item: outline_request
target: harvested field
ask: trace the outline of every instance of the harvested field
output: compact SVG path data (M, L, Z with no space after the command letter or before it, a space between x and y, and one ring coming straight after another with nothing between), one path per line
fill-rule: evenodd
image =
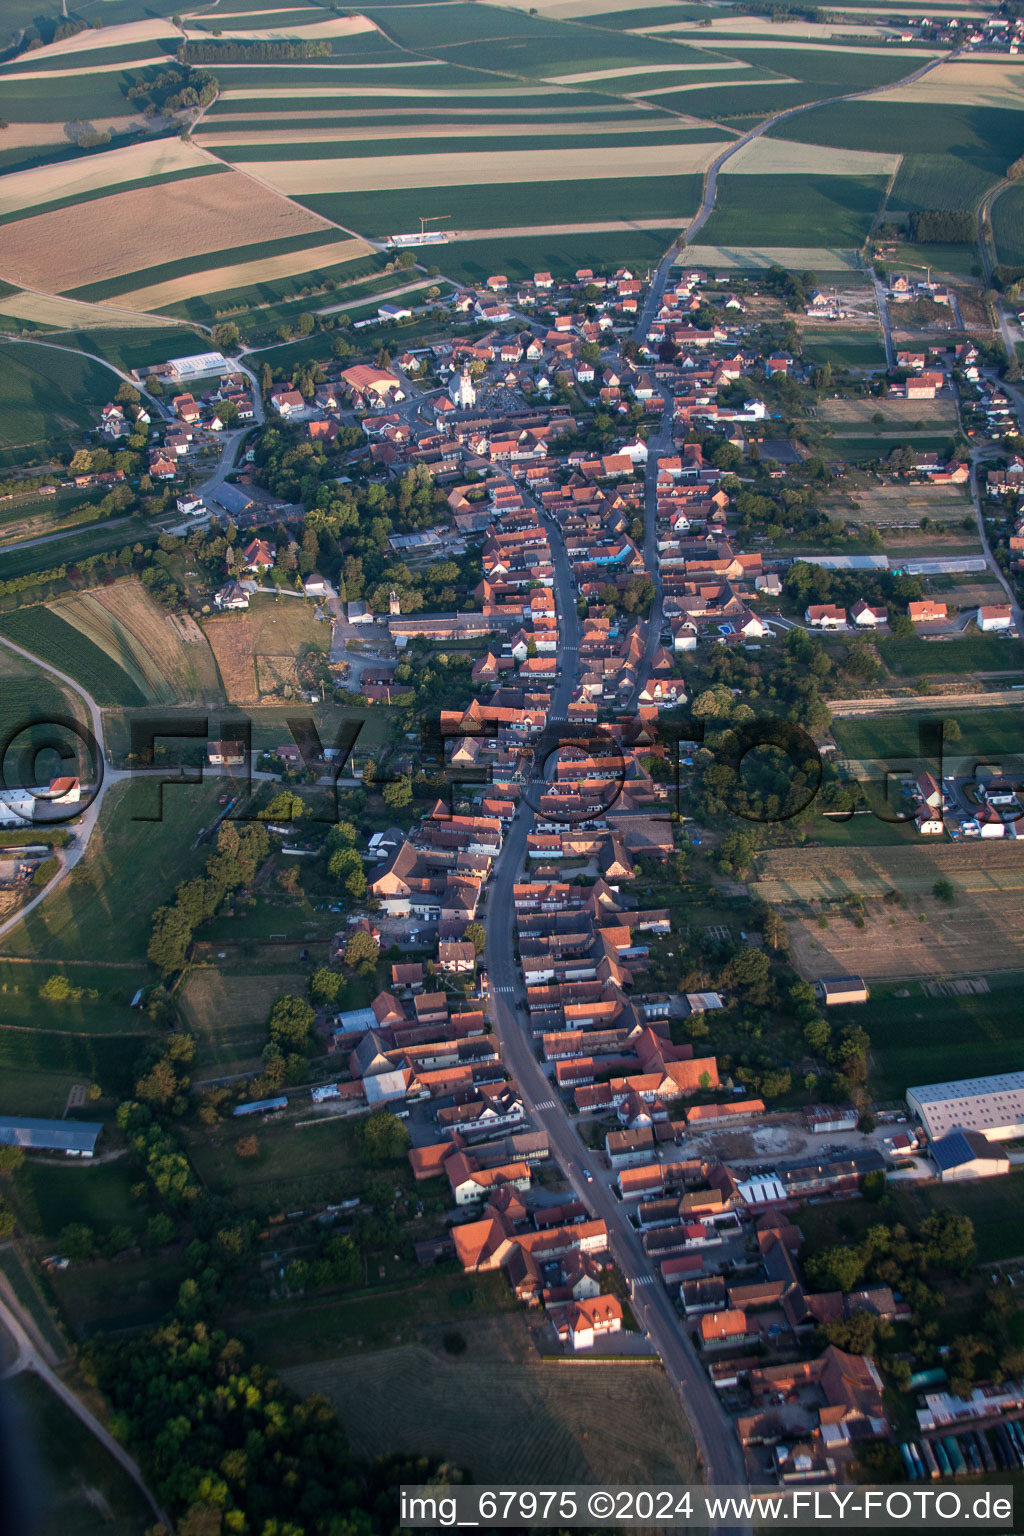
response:
M138 581L130 580L56 601L51 608L124 669L150 703L196 702L219 703L224 699L216 666L207 639L192 620L177 620L159 607Z
M75 53L92 51L99 47L108 48L146 44L159 40L178 37L177 30L169 20L154 18L145 20L103 27L101 33L88 29L62 40L32 50L30 57L33 62Z
M625 145L589 149L537 151L526 156L518 152L486 153L439 153L431 155L260 162L260 178L292 196L375 191L381 188L429 188L464 185L521 183L525 177L537 183L636 177L638 148ZM642 160L645 176L670 176L702 171L721 149L721 142L644 146Z
M315 40L360 34L377 30L375 23L362 14L349 17L338 16L309 24L277 26L247 30L230 29L229 42L288 40ZM188 41L211 42L210 32L204 30L186 28L185 35Z
M941 522L960 522L970 510L970 499L966 487L958 486L879 486L849 492L854 509L851 515L855 521L890 526L916 526L923 516Z
M0 214L7 214L109 186L208 167L212 161L209 156L179 138L164 139L133 145L43 167L12 173L0 179Z
M975 109L996 108L1024 110L1024 63L998 59L988 63L975 60L939 64L921 79L906 85L898 85L879 95L876 100L888 103L942 104L961 105Z
M310 648L321 650L327 645L321 628L314 624L311 606L298 599L257 598L247 613L216 616L205 620L202 626L215 656L228 701L235 704L256 703L273 695L285 684L294 682L296 661Z
M760 37L783 40L817 42L827 45L831 39L854 34L858 37L880 38L889 35L884 27L858 21L818 23L794 21L787 22L751 17L716 17L711 20L709 25L702 20L698 27L691 21L669 21L640 29L647 35L671 34L684 32L701 34L711 31L717 36L742 37L746 45L746 39Z
M760 137L745 145L724 164L721 174L788 174L893 175L899 167L901 155L833 148L824 156L818 147L784 140Z
M70 145L75 141L65 122L12 122L3 130L2 145L4 151L55 144ZM114 135L123 134L143 126L145 120L140 116L122 116L91 119L89 126L98 131L107 131Z
M503 1485L599 1478L619 1483L696 1481L698 1477L692 1434L662 1371L646 1364L614 1365L502 1360L492 1347L470 1352L458 1362L418 1344L283 1370L281 1377L302 1394L322 1391L331 1399L355 1453L372 1457L387 1453L441 1455L472 1468L475 1477L504 1479Z
M506 239L522 237L539 237L572 235L634 230L668 230L672 226L666 226L664 219L647 219L625 220L615 220L570 224L536 225L474 230L454 233L449 237L449 244L464 240Z
M916 401L888 398L881 399L824 399L817 405L817 415L821 420L842 428L844 435L860 429L869 432L874 430L873 416L879 412L886 418L878 430L882 432L901 427L911 429L916 422L923 421L927 429L940 430L947 425L952 432L957 420L955 403L951 400Z
M23 291L4 297L1 302L3 314L20 320L67 329L131 328L139 324L139 315L131 310L98 305L48 294ZM157 326L168 325L175 326L179 322L156 315L147 318L147 324Z
M239 172L230 172L126 191L49 213L43 213L3 227L3 276L28 286L59 292L145 267L159 250L173 251L179 258L232 247L256 239L274 240L324 229L324 220L293 205Z
M796 270L831 270L860 271L860 263L856 249L837 249L818 247L727 247L714 245L696 244L685 248L685 261L689 264L714 268L761 269L776 265Z
M140 311L160 309L200 295L210 294L295 275L360 258L371 253L371 247L359 239L343 239L338 242L268 258L204 270L117 295L114 300L124 307Z
M624 66L569 74L544 76L548 83L559 85L576 85L593 81L616 79L626 76L640 76L684 73L688 71L702 71L708 68L707 62L689 63L673 63ZM750 68L744 61L715 61L716 69L729 70Z
M761 898L774 902L842 899L848 895L879 896L896 889L909 898L929 893L937 877L948 877L959 892L972 892L972 898L1014 892L1024 903L1024 846L1015 841L968 840L954 844L921 838L919 845L825 850L818 848L771 850L756 856L754 886ZM1020 942L1024 943L1024 926L1018 924ZM973 967L977 968L977 949Z
M846 915L831 916L827 930L820 929L816 917L787 916L792 956L798 970L807 980L836 974L858 974L870 979L944 976L976 973L981 956L988 971L1017 970L1024 964L1024 888L1011 891L977 891L951 905L926 894L912 896L907 909L892 907L879 900L867 900L864 909L865 926L858 929ZM953 872L945 872L956 887L958 882Z

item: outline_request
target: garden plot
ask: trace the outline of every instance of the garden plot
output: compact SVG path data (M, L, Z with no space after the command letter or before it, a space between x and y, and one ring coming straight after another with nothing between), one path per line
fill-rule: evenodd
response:
M336 160L276 161L261 163L261 178L292 196L374 191L380 188L429 188L485 184L498 185L523 182L524 178L537 182L575 182L592 178L617 179L637 176L637 146L625 145L566 150L486 153L446 152L412 157L390 156ZM679 176L704 170L721 150L721 142L644 146L642 164L645 176Z
M900 154L830 148L825 156L819 147L785 140L760 137L742 146L722 167L721 175L746 174L781 174L892 175L898 170L901 159Z
M240 705L256 703L296 681L298 660L310 648L323 650L325 643L322 628L315 625L311 607L301 599L256 598L248 613L209 617L202 625L217 662L228 702Z
M240 172L226 171L222 174L173 181L161 186L140 187L24 219L3 227L3 276L29 287L58 292L144 268L152 262L154 252L169 250L181 258L261 240L275 240L325 229L325 220L284 200Z
M199 296L218 293L344 263L371 254L371 247L360 239L346 239L339 242L230 266L219 267L189 274L117 295L117 301L127 308L142 311L160 309Z
M935 522L959 523L970 510L969 497L965 488L953 485L943 486L911 486L892 484L854 490L849 493L854 509L850 515L852 520L866 524L889 526L899 525L904 526L917 525L924 516Z
M957 419L955 403L951 400L916 401L892 398L876 399L825 399L816 407L818 419L836 427L839 434L846 435L858 432L885 431L901 429L912 431L920 421L922 430L955 430ZM884 416L884 424L875 423L872 418L878 414Z

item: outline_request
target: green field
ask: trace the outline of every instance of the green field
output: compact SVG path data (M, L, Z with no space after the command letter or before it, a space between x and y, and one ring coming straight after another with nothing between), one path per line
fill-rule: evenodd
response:
M87 1225L101 1238L114 1226L141 1227L145 1210L129 1193L138 1171L125 1156L116 1161L102 1163L27 1161L15 1177L15 1191L20 1225L33 1235L52 1241L64 1226L76 1221Z
M875 983L868 1003L854 1007L830 1009L828 1017L838 1025L858 1023L871 1037L871 1089L881 1102L901 1098L908 1087L927 1082L936 1082L1019 1070L1024 1044L1024 1014L1020 1007L1021 974L1005 971L988 977L991 990L988 994L946 997L927 997L920 982L908 981L899 985Z
M885 349L881 336L873 336L860 332L836 330L826 332L801 329L801 353L808 362L822 364L829 360L835 367L868 368L884 368L886 363Z
M909 156L950 155L972 169L998 178L1009 163L1024 151L1024 121L1020 112L997 108L873 101L853 101L824 106L798 115L769 131L769 135L807 143L868 150L891 151L896 148Z
M973 208L996 178L993 172L950 153L918 154L904 156L888 198L887 207L900 212L947 209Z
M1007 755L1024 756L1024 706L1017 708L1005 707L934 711L919 708L920 713L904 713L860 719L838 719L833 721L832 733L840 749L850 758L865 761L912 757L919 749L919 724L953 719L961 727L961 740L946 743L945 755L959 759L976 755L979 759Z
M64 535L41 544L30 544L1 551L3 577L8 579L34 571L53 569L61 565L71 565L90 556L130 544L141 543L147 547L155 543L160 531L142 518L122 517L96 522L67 531Z
M41 747L52 734L46 724L58 717L70 717L79 721L83 716L82 703L68 694L51 675L16 656L0 645L0 742L6 743L25 730L29 738Z
M994 200L991 216L998 263L1010 266L1024 266L1024 184L1016 183L1009 186Z
M153 1527L153 1513L132 1480L66 1405L61 1402L39 1378L26 1371L9 1383L16 1414L25 1420L33 1456L42 1471L43 1509L34 1536L142 1536Z
M888 437L861 435L831 437L824 440L822 446L823 451L829 459L843 459L853 463L887 458L894 450L910 444L918 451L936 451L940 453L950 450L952 443L951 434L924 434L905 431L900 435ZM830 356L833 363L844 362L855 365L855 359L859 359L859 365L885 368L884 350L879 342L877 358L871 344L866 343L863 348L852 348L830 353L827 348L820 347L821 361ZM954 508L951 515L958 520L964 515L965 507ZM893 508L893 519L896 520L898 509ZM811 360L819 360L817 355L811 353Z
M93 425L103 404L110 399L117 382L109 370L93 360L30 343L0 342L0 449L39 448Z
M153 979L145 957L153 910L171 897L176 886L202 868L212 849L210 844L194 847L198 831L211 823L217 808L219 781L169 787L162 792L162 819L140 819L160 816L161 796L158 784L134 780L109 788L83 862L89 878L65 882L0 943L0 954L26 956L41 962L103 958L106 963L125 962L124 981L138 986ZM120 974L113 985L121 986Z
M129 965L81 964L68 965L50 960L40 962L0 959L0 993L4 1023L9 1026L58 1033L89 1035L139 1034L149 1027L145 1014L131 1009L130 1004L144 976L143 969ZM61 1002L46 1001L39 996L40 987L55 974L65 976L73 987L84 990L82 998Z
M858 247L866 237L885 190L885 179L877 176L724 174L718 178L716 206L700 235L702 243L730 245Z
M73 677L101 704L140 705L147 701L127 672L104 651L45 606L33 606L0 615L0 633ZM52 552L56 545L41 547ZM120 529L121 538L125 538L125 529Z
M882 659L889 668L911 676L926 674L955 674L960 676L974 672L1024 670L1024 649L1019 641L979 633L934 641L930 641L917 637L904 639L882 638L877 643Z
M191 354L207 345L209 339L201 333L183 326L146 327L143 323L138 329L101 329L64 333L61 344L98 356L123 371L167 361L171 357Z
M304 143L290 141L218 146L217 152L232 165L259 164L283 159L299 161L323 159L370 158L444 153L451 152L452 138L433 136L423 127L413 140L379 139L318 140ZM668 117L652 120L650 131L600 134L600 145L634 147L641 159L645 146L725 141L732 136L713 127L675 128ZM510 152L527 155L535 151L594 148L595 136L586 132L587 124L575 124L558 134L517 135L506 137L495 135L480 140L477 147L490 152Z
M118 1100L130 1094L135 1080L135 1066L148 1040L144 1035L119 1035L83 1036L42 1028L26 1029L0 1024L0 1113L52 1117L62 1117L71 1085L98 1083L105 1098ZM56 904L64 890L50 899Z
M436 199L442 196L450 227L458 229L524 227L540 224L662 217L667 225L681 226L696 210L700 202L702 178L695 174L676 176L600 179L575 182L550 182L446 187L431 194ZM417 228L424 197L423 189L407 188L367 192L311 195L295 199L319 214L369 235L385 235L393 231Z

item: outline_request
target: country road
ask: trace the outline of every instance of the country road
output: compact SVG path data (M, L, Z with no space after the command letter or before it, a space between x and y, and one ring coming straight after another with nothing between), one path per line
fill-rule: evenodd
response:
M612 1177L582 1145L576 1129L536 1057L533 1043L520 1020L525 991L514 954L513 886L523 875L527 836L535 821L528 796L537 794L545 777L541 763L525 788L521 806L508 831L487 892L485 957L490 985L488 1014L500 1044L503 1063L517 1082L525 1109L535 1125L547 1133L553 1153L576 1195L607 1225L611 1252L631 1289L633 1311L660 1357L672 1387L682 1402L697 1444L704 1476L710 1484L744 1486L747 1480L743 1455L731 1421L724 1411L660 1279L654 1275L626 1211L612 1191ZM575 587L561 532L551 520L546 520L553 561L560 664L549 714L553 722L563 721L579 675L580 621L577 614ZM651 498L647 498L647 570L655 578L657 562ZM647 481L650 488L656 477L656 450L649 459ZM652 622L649 630L656 638L661 624ZM652 446L667 429L664 422Z
M171 1520L157 1503L146 1485L137 1463L61 1378L37 1346L23 1322L16 1304L7 1294L5 1286L0 1292L0 1329L9 1335L16 1353L12 1362L0 1375L4 1379L10 1379L25 1371L33 1372L79 1420L131 1479L144 1498L157 1522L169 1533L172 1529Z

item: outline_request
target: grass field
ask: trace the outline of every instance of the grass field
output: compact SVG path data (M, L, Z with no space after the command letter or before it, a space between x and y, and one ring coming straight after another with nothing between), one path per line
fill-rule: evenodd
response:
M112 1035L84 1036L41 1028L13 1028L0 1024L0 1113L61 1118L64 1113L70 1086L97 1083L106 1099L121 1099L130 1093L135 1079L135 1066L148 1040L144 1035Z
M147 702L146 697L129 674L105 652L54 612L43 606L35 606L0 615L0 633L72 676L101 704L141 705Z
M1024 266L1024 185L1016 183L1009 186L995 199L992 209L992 224L996 247L997 257L1000 263L1012 266Z
M875 176L803 175L723 175L718 182L716 208L700 233L703 243L762 243L766 245L859 246L866 235L885 191L885 179Z
M449 227L458 229L523 228L565 223L569 214L574 222L662 218L667 226L678 228L698 209L702 179L697 175L589 179L571 186L571 197L565 182L517 182L443 188ZM424 195L423 189L403 188L374 191L301 195L302 202L315 211L368 235L385 235L393 231L417 228Z
M165 361L172 357L194 353L205 339L202 334L185 326L164 328L149 326L140 315L140 326L129 330L105 330L101 328L74 332L60 338L62 346L79 348L82 352L93 354L125 371L133 368Z
M440 1454L472 1470L473 1477L499 1479L509 1486L557 1480L601 1478L624 1484L698 1480L693 1440L680 1407L661 1371L648 1365L591 1365L504 1361L472 1347L458 1362L420 1346L408 1346L286 1370L283 1377L301 1392L324 1391L331 1398L354 1449L363 1454Z
M158 785L134 780L110 787L82 864L92 879L65 882L1 942L0 953L42 960L91 960L100 955L108 962L132 962L137 986L152 978L145 957L153 909L170 898L176 886L201 868L211 851L210 845L194 847L197 833L214 819L220 785L216 780L165 789L162 796Z
M944 209L973 208L995 178L995 173L949 153L919 154L905 155L888 197L887 206L893 210L903 212Z
M28 1161L15 1177L15 1192L20 1223L30 1234L53 1241L64 1226L72 1222L85 1223L101 1238L114 1226L141 1227L145 1211L131 1196L130 1189L138 1176L127 1157L117 1161L91 1165L87 1163Z
M862 524L907 528L916 527L925 515L933 522L945 524L961 524L972 509L965 487L923 485L917 486L868 484L851 491L849 497L851 519ZM867 435L854 439L844 436L826 441L826 453L830 458L841 448L846 458L882 458L890 450L878 447L879 440L884 444L892 439L875 439ZM906 433L903 439L915 445L933 440L922 434Z
M2 959L0 963L0 991L4 1021L7 1026L81 1035L138 1034L148 1028L146 1015L131 1010L130 1004L140 982L137 969L129 964L117 965L78 963L68 965L50 960L38 962ZM85 993L78 1001L52 1002L41 999L38 992L46 980L56 974L66 976L72 985Z
M992 635L976 633L930 641L919 637L903 639L885 638L878 642L880 654L887 667L910 677L951 675L962 676L974 672L1024 670L1024 649L1020 642Z
M911 757L919 751L919 723L953 719L961 727L961 740L946 743L947 772L956 772L964 760L1003 759L1009 756L1024 757L1024 708L1004 708L928 711L858 719L833 720L832 733L841 750L850 758L868 762Z
M814 109L786 121L768 135L809 143L885 151L897 144L904 155L950 155L975 171L998 178L1010 162L1024 150L1024 121L1020 112L981 106L972 107L870 100L835 103Z
M178 996L178 1001L187 1024L197 1038L197 1063L204 1075L222 1075L249 1069L258 1070L260 1053L266 1043L266 1018L272 1004L278 996L289 994L305 997L308 989L308 969L268 971L260 967L257 973L244 973L199 966L191 971ZM246 938L252 937L250 924L244 918L242 925ZM280 914L275 920L278 928L287 921Z
M918 430L954 430L956 423L956 407L952 400L920 401L896 399L835 398L823 400L817 407L817 418L832 426L837 434L845 436L858 432L878 434L904 430L914 432ZM873 419L877 413L883 416L883 422L877 425ZM898 494L904 494L902 486Z
M867 1004L829 1010L837 1025L860 1024L871 1036L871 1089L880 1100L900 1099L909 1087L926 1082L938 1082L1018 1070L1024 1043L1024 1014L1019 1006L1021 974L1009 972L989 976L990 992L979 995L929 997L921 983L913 980L903 985L877 984Z
M4 342L0 344L0 449L39 447L78 432L96 421L100 409L117 383L109 370L95 361L28 343Z
M40 1379L27 1371L9 1383L14 1410L26 1427L33 1458L41 1473L40 1484L44 1491L40 1522L35 1528L37 1536L143 1536L152 1527L152 1511L131 1479L66 1405L60 1401Z
M862 368L884 368L887 360L880 330L877 335L837 328L826 331L800 327L802 354L809 363L822 364L828 361L835 367Z
M40 744L48 738L47 722L52 721L58 716L81 720L84 712L81 702L67 692L46 672L10 652L6 647L0 646L0 741L7 743L17 731L27 730L31 739Z
M139 581L131 580L57 600L52 611L124 670L148 703L202 702L213 705L224 701L216 663L205 636L192 619L171 614L157 605Z
M296 662L308 649L325 650L330 640L323 627L314 623L312 606L298 599L256 596L246 613L216 616L206 620L203 627L219 668L228 702L236 704L256 703L296 683Z
M45 543L2 550L3 577L10 578L31 572L56 568L61 565L71 566L90 556L137 543L149 548L158 541L159 530L141 517L107 519L78 526ZM12 601L8 598L4 602L8 607Z

